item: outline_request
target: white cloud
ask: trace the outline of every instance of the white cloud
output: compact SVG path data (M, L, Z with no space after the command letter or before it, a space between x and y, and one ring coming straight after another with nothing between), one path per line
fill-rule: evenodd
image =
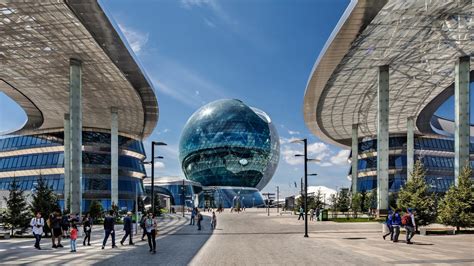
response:
M290 138L280 137L280 145L289 144L293 141L299 140L297 139L299 138L292 137Z
M155 167L153 168L158 169L164 169L166 166L164 162L155 160L154 165ZM146 164L145 167L147 170L151 169L151 165L150 164Z
M216 27L215 23L214 23L208 19L204 18L204 20L205 24L211 28L215 28Z
M227 90L216 84L212 81L203 77L194 69L190 69L174 60L163 56L159 57L160 64L154 71L151 76L152 82L157 90L173 98L182 104L183 104L194 109L201 106L201 102L207 102L211 100L223 98L233 98L232 95L227 92Z
M143 47L147 44L149 37L149 33L144 33L131 28L125 26L119 23L118 25L120 29L125 36L130 46L135 53L138 54L142 51Z
M330 156L330 152L331 152L328 145L324 143L320 142L316 142L314 143L308 144L307 151L308 149L308 155L313 158L320 160L322 160Z
M322 162L318 164L322 167L328 167L334 165L332 163L328 162Z
M332 163L336 165L347 165L349 164L348 160L347 160L350 153L350 151L348 150L341 150L335 155L330 158L331 163Z
M299 135L300 133L301 132L297 131L288 130L288 133L291 135Z
M300 157L295 157L295 154L298 154L302 152L300 151L288 148L290 147L284 146L286 147L282 147L281 152L281 158L283 158L287 164L292 165L296 165L301 164L303 163L303 159Z

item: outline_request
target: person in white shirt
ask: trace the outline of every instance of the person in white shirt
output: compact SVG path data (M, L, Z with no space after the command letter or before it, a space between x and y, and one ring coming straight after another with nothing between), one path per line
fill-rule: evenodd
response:
M36 215L36 217L32 218L30 224L32 227L32 231L35 238L36 239L34 247L39 250L41 249L40 247L40 243L43 232L44 223L44 219L41 216L41 212L37 212Z

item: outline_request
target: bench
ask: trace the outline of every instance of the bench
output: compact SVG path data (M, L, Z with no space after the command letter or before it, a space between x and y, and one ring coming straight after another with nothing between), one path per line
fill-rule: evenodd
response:
M10 233L8 232L6 233L0 233L0 239L10 239Z
M420 231L420 235L426 236L428 233L428 231L446 231L448 235L455 235L455 229L453 228L428 228L424 227L419 229Z

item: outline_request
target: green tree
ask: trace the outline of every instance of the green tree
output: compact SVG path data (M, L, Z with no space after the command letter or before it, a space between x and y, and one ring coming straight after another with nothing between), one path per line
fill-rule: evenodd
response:
M335 218L335 213L336 215L339 209L338 208L338 206L337 195L335 194L331 194L330 197L329 201L332 214L332 218Z
M441 223L451 226L455 226L458 231L461 227L465 228L474 226L474 198L472 189L473 183L471 179L472 170L469 166L463 167L463 169L458 178L458 186L452 185L445 196L441 201L439 207L439 219Z
M90 205L89 208L89 213L91 217L95 220L102 217L103 210L103 206L102 205L99 201L95 200L93 200Z
M343 212L343 213L348 211L350 207L350 197L347 189L341 189L341 190L338 194L337 201L338 209Z
M34 193L33 194L33 199L30 208L33 213L40 212L46 221L50 214L61 209L58 203L58 199L56 193L53 191L52 187L48 186L41 174L37 180L37 184L36 184Z
M377 208L377 190L375 189L372 190L368 192L365 192L364 197L363 207L364 211L368 213L369 217L373 215L373 210Z
M29 225L29 221L31 217L27 207L27 203L25 199L24 192L20 187L17 181L17 177L14 177L9 189L9 197L3 197L7 204L7 210L4 217L4 227L11 230L11 234L13 237L15 229L20 229L21 232L24 232Z
M319 188L314 197L314 206L315 204L314 208L317 208L322 209L324 204L324 200L323 199L324 195L322 193L320 189Z
M415 208L417 213L416 215L417 227L427 225L435 221L436 217L436 212L434 194L429 192L429 188L425 180L425 170L422 163L417 159L410 179L406 183L404 187L401 188L398 194L397 206L403 210L410 208Z
M351 209L353 213L353 217L356 218L357 218L358 214L362 209L362 194L360 193L356 193L352 195L351 205Z

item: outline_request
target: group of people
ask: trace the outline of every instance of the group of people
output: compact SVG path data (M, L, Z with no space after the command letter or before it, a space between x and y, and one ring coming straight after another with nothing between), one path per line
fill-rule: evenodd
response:
M79 223L78 215L71 215L66 212L62 215L60 211L56 211L49 215L48 220L47 218L46 222L42 216L41 212L37 212L35 216L31 219L30 224L33 234L35 238L35 242L34 247L39 250L41 250L40 243L43 233L46 233L46 228L51 232L52 248L63 248L63 245L61 243L62 238L69 238L70 240L71 252L76 252L76 243L78 232L77 223ZM89 224L89 229L83 231L87 234L83 244L85 245L86 238L88 241L89 246L90 244L90 233L91 223L89 215L84 218L85 224Z
M70 242L71 252L76 252L77 247L76 242L78 235L78 226L81 222L78 215L66 215L61 216L60 212L55 212L49 216L46 222L42 216L41 212L37 212L35 217L32 218L30 223L35 241L34 248L41 250L40 243L43 233L46 233L46 228L49 228L51 232L53 248L62 248L61 238L69 238ZM142 239L147 236L150 249L150 253L156 254L157 220L151 211L148 214L143 216L140 224L144 232ZM104 238L102 244L102 249L104 249L110 236L112 241L112 248L117 248L115 241L115 214L113 209L106 214L104 220ZM134 245L133 240L133 226L132 213L128 212L126 216L123 220L123 230L126 232L120 242L122 246L128 237L129 245ZM90 245L91 236L93 221L89 214L86 214L82 220L83 231L84 233L83 245Z
M383 235L384 241L389 234L390 236L390 240L394 242L398 242L400 231L400 227L404 227L406 231L406 244L413 244L412 239L415 233L416 228L416 224L415 220L416 210L411 208L408 208L406 213L402 217L400 214L401 210L397 209L393 212L390 210L385 223L389 229L388 233Z
M191 217L189 226L190 225L195 225L196 222L198 229L196 230L201 230L202 228L203 215L201 213L197 207L194 207L191 211ZM214 211L212 211L212 215L210 225L211 223L211 229L215 229L217 224L217 219L216 215Z
M316 221L319 221L320 209L318 208L311 208L309 212L309 220L312 221L316 219ZM304 213L305 215L304 208L301 206L299 210L299 213L298 220L302 219L303 221L305 218Z

